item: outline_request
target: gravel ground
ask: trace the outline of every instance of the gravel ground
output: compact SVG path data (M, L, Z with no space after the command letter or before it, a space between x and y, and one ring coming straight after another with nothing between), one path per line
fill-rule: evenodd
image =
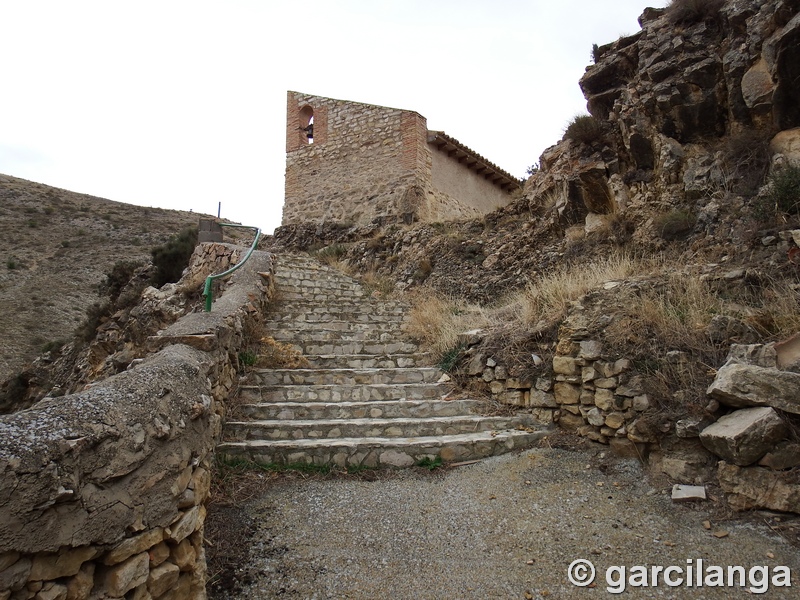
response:
M577 449L544 448L489 459L480 463L432 472L416 469L378 476L377 480L278 478L243 508L251 527L252 541L249 563L236 570L239 583L247 582L242 593L230 597L250 600L274 598L332 599L473 599L590 598L615 597L607 589L606 570L611 566L657 565L687 567L687 560L704 559L704 565L790 567L794 586L800 586L800 552L767 525L763 514L754 513L746 519L734 519L713 504L674 504L667 493L668 484L655 488L638 463L609 457L601 447ZM730 598L752 594L746 587L670 587L660 578L658 587L628 587L626 598ZM577 558L590 559L597 568L596 587L576 588L567 578L568 565ZM796 589L771 587L764 598L797 598L800 594ZM794 522L771 515L766 515L790 532ZM758 589L760 577L756 572L753 583ZM710 531L702 523L711 520Z

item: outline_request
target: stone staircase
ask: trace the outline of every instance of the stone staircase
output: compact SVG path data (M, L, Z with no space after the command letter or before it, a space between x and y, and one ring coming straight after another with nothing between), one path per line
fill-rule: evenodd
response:
M482 458L529 446L545 433L535 429L529 416L483 416L477 413L479 402L469 399L450 399L452 388L441 381L441 371L425 365L431 360L403 333L408 306L395 300L377 300L368 296L355 280L308 257L285 255L277 256L276 286L279 297L265 328L275 340L291 344L307 358L311 368L293 369L254 369L240 390L241 412L246 420L230 421L225 425L224 442L218 446L218 453L226 457L241 456L256 462L271 464L307 463L345 467L408 467L422 460L464 461Z

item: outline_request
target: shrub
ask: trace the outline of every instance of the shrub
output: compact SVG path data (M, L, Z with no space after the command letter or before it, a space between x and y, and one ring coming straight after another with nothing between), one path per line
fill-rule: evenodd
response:
M682 209L676 209L661 215L655 219L654 225L658 234L662 239L670 241L681 239L690 233L696 222L696 217L689 211Z
M8 259L6 265L8 270L13 270L17 269L17 262L13 259Z
M721 148L726 172L726 177L732 192L748 195L755 194L764 181L770 165L769 136L766 130L746 129L739 133L726 137Z
M564 139L571 140L583 144L590 145L603 139L605 130L603 122L590 115L576 115L567 126L564 133Z
M667 7L667 14L670 21L675 24L691 24L710 19L714 19L718 18L720 10L724 4L724 0L672 0Z
M105 318L111 314L112 307L111 303L107 301L97 302L88 307L86 311L86 318L78 328L76 332L78 339L84 342L89 342L93 340L99 327Z
M768 193L768 199L774 206L777 211L794 215L800 215L800 166L789 165L775 171L769 176L770 189Z
M55 351L59 351L66 344L66 340L59 339L57 340L53 340L46 343L41 346L41 352L45 353Z
M142 263L138 261L129 261L123 260L115 263L103 282L99 285L99 291L101 295L107 295L112 303L117 302L123 290L129 283L134 276L137 269L141 267Z
M176 236L171 237L166 243L151 250L152 260L156 268L156 272L153 277L152 282L154 286L159 287L167 283L176 282L180 279L184 269L188 266L189 260L197 244L198 232L197 227L188 227Z

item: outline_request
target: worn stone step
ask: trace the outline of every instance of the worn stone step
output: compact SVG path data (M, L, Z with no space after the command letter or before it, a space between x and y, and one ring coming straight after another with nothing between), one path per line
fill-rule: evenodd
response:
M283 323L308 322L322 323L336 321L347 321L357 323L404 323L408 320L406 314L402 311L374 311L368 306L363 309L351 305L349 310L330 310L323 306L275 306L268 314L270 320Z
M510 416L500 416L490 417L478 415L460 415L462 416L418 418L384 418L297 420L265 420L228 422L225 426L225 440L232 441L327 438L402 437L422 437L452 435L482 431L498 431L530 426L531 420Z
M311 303L323 303L326 305L336 301L341 302L351 302L355 300L359 300L366 297L362 291L348 291L342 290L334 291L316 291L298 292L286 291L278 289L276 292L276 299L283 302L292 302L301 301Z
M314 355L337 354L344 355L351 354L372 355L395 354L401 353L412 354L418 350L417 345L409 342L360 342L356 341L346 342L335 341L327 342L305 342L301 340L295 340L291 347L304 355Z
M385 310L378 308L350 303L346 305L329 307L315 304L305 305L275 305L268 314L271 320L289 323L307 321L323 322L328 321L347 321L363 323L401 323L406 322L407 318L405 311L399 309L395 310Z
M410 309L407 305L392 300L382 301L367 297L357 298L336 298L326 295L323 300L302 296L289 299L279 296L275 300L272 311L279 312L288 311L302 313L311 312L337 314L363 313L365 312L384 315L407 315Z
M280 278L276 278L276 289L283 291L294 291L301 292L309 290L344 291L355 291L364 292L362 287L357 281L349 281L288 278L284 280Z
M419 400L428 399L439 399L450 391L450 385L430 383L410 383L406 384L331 385L285 385L241 386L240 391L240 398L245 402L336 402L359 401L383 401L407 399Z
M406 467L411 466L426 458L430 460L439 457L446 462L480 459L531 446L547 434L546 430L530 432L526 431L509 430L498 432L481 432L455 435L406 438L337 438L289 440L256 440L245 442L226 442L218 446L217 451L224 458L244 457L249 460L265 464L287 464L300 463L346 467Z
M297 331L291 331L287 329L279 329L271 332L271 336L277 341L292 343L299 345L330 343L344 344L351 342L360 342L366 344L410 344L410 342L398 341L398 336L391 331L368 328L362 331L356 330L318 329L305 330L301 333ZM360 350L353 353L362 353Z
M402 353L378 355L348 354L326 354L320 355L306 354L305 357L312 367L323 369L350 368L358 369L367 368L406 368L424 366L430 366L432 358L428 353L416 352L418 353Z
M255 369L249 373L248 382L254 386L277 385L349 385L384 384L436 383L442 374L439 369L431 367L423 368L377 368L355 369L350 368L330 369Z
M264 322L264 331L276 333L285 330L289 335L292 331L298 333L297 337L303 337L306 332L334 331L352 333L372 333L379 334L388 333L398 337L405 336L401 321L393 321L357 322L346 320L329 320L295 321L287 320L283 321L270 319Z
M468 399L456 400L403 400L360 402L282 402L243 404L240 408L243 416L250 419L259 420L273 419L284 420L384 418L413 418L446 417L465 415L478 408L479 404L476 400Z

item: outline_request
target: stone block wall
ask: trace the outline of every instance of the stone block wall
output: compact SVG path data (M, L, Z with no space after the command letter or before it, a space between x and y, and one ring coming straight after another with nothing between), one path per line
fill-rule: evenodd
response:
M641 417L651 406L651 400L642 388L642 377L636 373L629 359L610 360L603 356L601 342L591 339L574 341L568 338L561 339L549 373L531 379L509 375L507 368L486 354L474 353L466 367L466 374L481 379L494 399L501 403L530 409L535 418L543 424L558 423L562 428L601 443L610 444L635 451L633 445L657 441Z
M0 600L179 599L205 599L205 556L203 546L203 527L210 487L213 451L221 433L226 399L237 381L238 353L245 345L247 332L271 298L271 260L266 253L255 253L249 264L236 273L211 313L191 313L150 339L153 353L124 372L94 384L78 393L58 398L47 398L30 409L0 418Z
M282 224L289 225L307 222L320 223L330 221L352 225L395 222L460 220L478 217L510 202L510 191L518 187L518 182L509 175L454 140L447 138L447 147L441 147L444 132L435 132L436 144L429 144L430 135L425 118L413 111L339 100L288 91L286 145L287 153L285 195ZM313 136L309 138L308 124L313 115Z
M430 187L430 155L425 153L427 128L425 118L414 112L289 92L287 103L287 154L285 198L282 225L309 222L335 221L359 225L367 224L378 218L410 218L414 213L416 195L410 190ZM302 129L303 109L313 108L314 128L313 143L309 143Z

